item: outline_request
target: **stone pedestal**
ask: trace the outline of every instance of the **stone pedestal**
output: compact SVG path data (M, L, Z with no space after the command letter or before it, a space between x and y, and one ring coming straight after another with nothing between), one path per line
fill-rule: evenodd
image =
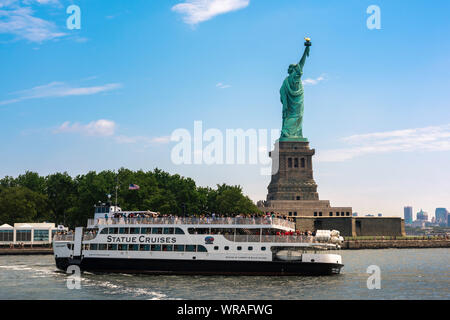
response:
M266 200L258 202L258 206L261 211L294 217L307 216L327 217L346 216L348 217L352 215L352 207L331 207L329 200L319 200L319 196L317 190L317 185L313 177L312 157L315 153L315 149L310 149L309 142L304 139L297 141L277 141L274 150L269 154L272 159L272 175L270 183L268 187L268 194Z
M272 176L271 181L268 187L268 191L267 200L318 200L317 185L313 178L312 160L315 150L309 148L309 142L301 141L280 141L275 144L275 150L270 153L273 165ZM278 162L278 170L276 168Z

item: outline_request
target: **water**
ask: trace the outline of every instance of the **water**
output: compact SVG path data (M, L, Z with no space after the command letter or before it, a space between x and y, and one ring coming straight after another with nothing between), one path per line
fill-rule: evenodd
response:
M81 290L67 289L67 275L57 270L52 255L36 256L0 256L0 299L152 299L156 300L167 299L269 299L274 300L299 299L450 299L450 249L384 249L382 250L353 250L341 251L344 267L341 274L336 276L308 277L282 277L204 276L163 276L112 274L99 274L83 273L81 279ZM381 289L367 290L367 280L370 274L366 273L368 265L378 265L381 270Z

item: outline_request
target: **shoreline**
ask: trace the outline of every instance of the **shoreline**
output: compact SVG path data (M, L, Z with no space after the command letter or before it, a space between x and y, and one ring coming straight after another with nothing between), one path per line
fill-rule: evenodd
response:
M450 248L450 239L425 239L423 240L345 240L341 247L342 250L348 250L371 249L389 249L396 248L400 249L437 248Z
M53 248L0 248L0 256L5 255L53 255Z

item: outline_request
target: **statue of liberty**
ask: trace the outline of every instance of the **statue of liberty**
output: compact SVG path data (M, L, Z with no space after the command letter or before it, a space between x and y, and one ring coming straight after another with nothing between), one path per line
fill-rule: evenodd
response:
M288 75L285 79L280 90L280 97L283 105L282 114L283 118L282 123L282 127L280 141L307 141L307 139L303 137L302 130L302 125L304 109L304 92L301 77L303 73L303 69L306 59L309 55L311 43L309 38L305 38L305 49L302 58L298 64L291 64L288 69Z

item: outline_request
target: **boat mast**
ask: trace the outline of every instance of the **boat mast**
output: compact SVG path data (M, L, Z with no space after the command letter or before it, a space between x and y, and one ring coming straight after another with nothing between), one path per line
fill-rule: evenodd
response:
M117 173L116 179L115 194L115 212L117 211L117 207L118 195L118 175Z

